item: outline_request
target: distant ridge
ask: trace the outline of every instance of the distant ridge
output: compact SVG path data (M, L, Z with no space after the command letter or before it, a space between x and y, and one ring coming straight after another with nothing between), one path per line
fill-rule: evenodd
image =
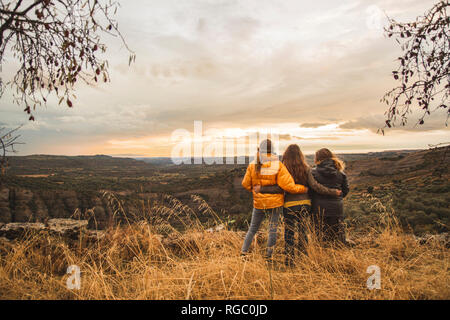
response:
M65 160L103 160L110 161L133 160L155 165L175 165L174 160L178 163L183 160L185 164L222 165L248 165L254 158L254 156L222 157L205 157L200 164L199 158L189 158L153 157L126 155L108 155L104 154L88 155L74 155L76 156L67 155L31 154L23 156L13 155L8 157L13 161L16 160ZM409 153L423 151L427 149L402 149L398 150L375 151L363 153L364 152L346 153L337 153L337 155L345 161L348 161L364 159L375 157L383 157L387 158ZM314 159L314 154L309 154L305 156L309 163L312 164Z
M146 162L151 164L166 165L174 164L173 160L179 162L183 161L188 164L214 164L245 165L254 160L254 156L241 156L237 157L222 157L222 161L220 157L205 157L201 163L200 163L199 158L178 158L164 157L134 157L134 159ZM423 151L426 149L405 149L403 150L394 150L378 151L363 153L337 153L337 155L345 161L348 161L364 159L375 157L385 157L387 158L409 153ZM314 160L314 155L312 154L305 155L308 162L312 164Z

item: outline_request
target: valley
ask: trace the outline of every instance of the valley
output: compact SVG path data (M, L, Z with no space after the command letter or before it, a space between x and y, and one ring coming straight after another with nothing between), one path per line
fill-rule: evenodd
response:
M196 214L202 222L208 224L209 218L205 204L232 227L241 230L245 229L249 221L252 204L251 194L241 187L241 181L247 167L243 164L231 164L213 165L201 164L191 165L187 164L175 165L167 158L145 158L141 159L119 158L101 155L95 156L64 156L34 155L10 157L8 170L5 175L0 177L0 223L17 222L43 222L51 218L83 217L88 219L90 228L104 228L122 219L149 220L162 218L163 210L177 201ZM351 192L345 201L346 221L353 226L368 227L374 222L370 213L372 209L365 207L363 199L367 197L375 197L394 209L404 228L417 234L447 232L450 224L450 195L448 146L426 150L405 150L339 155L346 163ZM149 216L149 212L158 212L157 217ZM312 165L312 157L308 155L307 160Z

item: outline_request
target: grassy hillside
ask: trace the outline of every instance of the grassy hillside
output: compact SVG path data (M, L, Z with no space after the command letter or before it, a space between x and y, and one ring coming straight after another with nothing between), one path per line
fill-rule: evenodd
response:
M283 243L282 236L278 240L273 265L266 264L263 258L267 234L261 231L251 247L252 252L246 260L239 255L244 233L225 229L217 232L209 232L193 217L187 232L181 233L166 224L142 222L108 229L105 238L88 245L82 240L70 243L56 237L31 235L21 240L0 246L0 298L5 299L450 299L449 249L437 242L431 241L421 246L412 236L402 232L391 212L374 210L372 215L377 217L376 224L365 232L354 237L356 244L354 248L326 246L318 242L311 232L306 255L299 256L293 269L288 269L281 263L284 258L282 251ZM75 264L81 268L81 290L70 290L66 288L67 266ZM369 290L365 284L369 275L366 271L370 265L377 265L381 272L381 289ZM374 198L367 198L367 207L381 208L382 204ZM180 212L180 206L171 207L173 214ZM160 235L163 228L168 234L164 237ZM148 211L149 216L156 214Z
M404 228L417 234L447 232L450 227L450 173L449 169L450 159L450 152L448 147L387 157L349 162L347 172L350 182L353 187L350 195L346 201L346 209L347 221L362 224L371 224L371 209L361 204L364 193L368 193L380 200L386 207L390 207L395 214Z

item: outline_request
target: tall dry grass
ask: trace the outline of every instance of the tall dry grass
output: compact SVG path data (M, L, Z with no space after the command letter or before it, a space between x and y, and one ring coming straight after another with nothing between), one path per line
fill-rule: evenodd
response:
M282 225L279 230L279 238L274 256L274 265L268 265L263 258L267 231L264 227L252 246L252 253L245 259L239 256L244 234L226 229L218 232L209 232L193 218L191 227L182 234L164 223L168 238L160 236L161 225L144 221L109 228L104 238L93 243L86 243L83 239L70 243L57 237L46 235L28 235L9 248L0 248L0 298L5 299L446 299L450 299L449 250L438 243L418 244L412 236L403 233L392 215L375 199L368 199L368 205L374 205L374 213L380 216L379 226L367 230L356 238L355 247L323 246L313 235L307 246L307 254L297 258L295 266L291 268L284 267ZM69 265L78 265L81 270L81 290L69 290L66 286L66 270ZM366 287L367 269L371 265L378 265L381 270L381 290L370 290ZM164 210L189 210L174 200ZM201 199L196 199L203 210L210 210Z

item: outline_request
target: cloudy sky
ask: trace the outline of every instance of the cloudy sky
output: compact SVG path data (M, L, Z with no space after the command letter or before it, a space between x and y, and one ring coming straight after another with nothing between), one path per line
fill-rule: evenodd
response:
M395 41L384 36L382 30L386 14L400 21L409 21L422 14L434 4L435 0L382 0L378 1L350 0L335 1L265 0L125 0L118 14L119 25L128 44L137 54L136 63L128 68L128 53L119 41L107 38L108 48L107 54L112 82L95 87L79 85L72 110L53 102L35 112L36 122L28 122L22 108L12 104L11 94L7 92L0 101L0 123L10 127L23 123L21 140L26 143L18 147L20 154L64 154L69 155L96 154L154 156L169 156L178 142L172 134L183 129L194 136L194 121L201 121L205 141L245 141L254 132L279 133L281 148L288 143L297 143L308 153L325 146L340 152L351 152L411 148L425 148L430 144L448 142L449 135L441 114L434 114L425 125L417 128L413 116L408 127L388 131L384 137L375 132L383 125L385 106L378 101L394 84L391 73L401 52ZM2 72L3 77L10 75L11 69L6 63Z

